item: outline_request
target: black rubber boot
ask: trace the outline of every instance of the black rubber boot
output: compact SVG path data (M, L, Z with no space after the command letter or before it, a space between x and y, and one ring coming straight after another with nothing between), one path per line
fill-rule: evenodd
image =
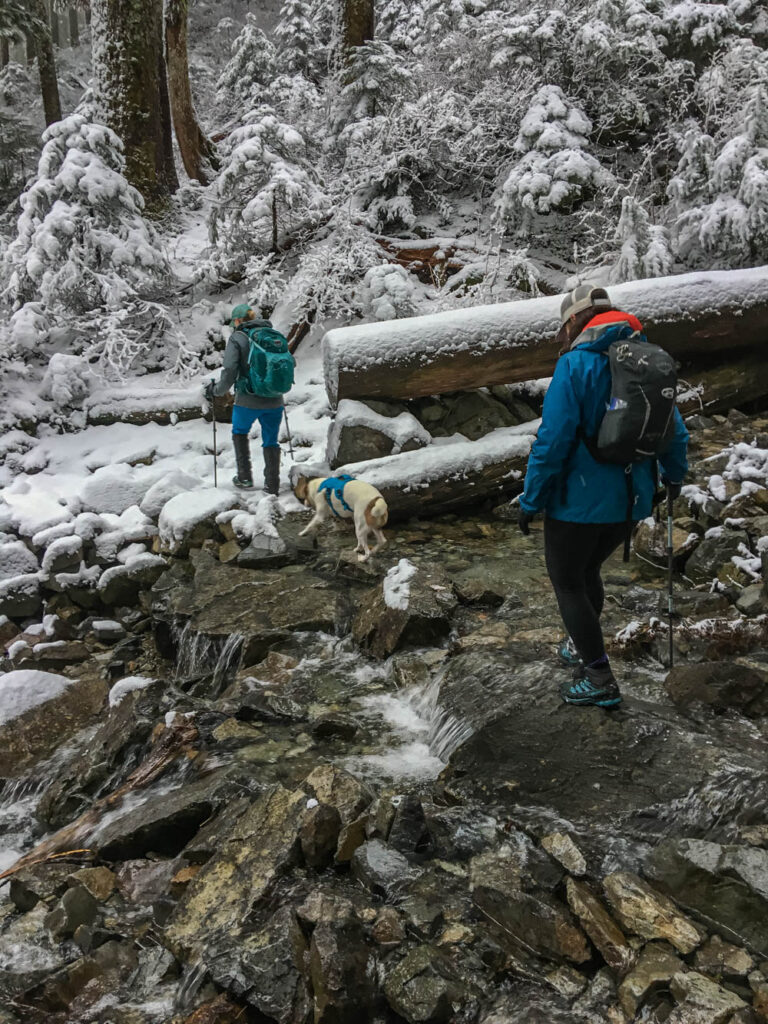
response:
M244 434L234 434L232 438L237 467L237 473L233 480L233 484L237 487L244 489L253 489L254 485L253 481L250 450L250 444L248 436Z
M281 455L281 449L276 446L271 447L266 447L262 449L264 458L264 475L265 491L270 494L277 495L279 490L279 479Z

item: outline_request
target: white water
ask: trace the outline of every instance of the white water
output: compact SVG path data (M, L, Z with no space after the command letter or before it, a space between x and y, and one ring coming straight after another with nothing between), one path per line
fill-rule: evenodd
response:
M432 780L440 774L454 750L471 736L472 730L468 724L459 721L439 706L439 686L436 681L391 693L375 694L362 698L359 703L365 717L378 719L390 733L389 746L381 753L349 758L346 763L348 770L370 777L398 780Z

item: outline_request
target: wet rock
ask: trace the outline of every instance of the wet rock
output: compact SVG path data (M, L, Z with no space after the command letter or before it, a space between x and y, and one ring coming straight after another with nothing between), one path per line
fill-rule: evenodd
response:
M116 886L117 880L115 874L103 865L96 867L86 867L72 873L68 876L68 880L74 884L81 885L100 903L106 902L112 894Z
M226 542L219 547L218 555L219 561L226 564L236 561L243 550L237 540L233 539Z
M429 832L423 808L421 802L415 794L405 794L397 799L394 816L388 839L389 845L394 849L406 855L425 854L429 850L431 843Z
M696 953L694 964L697 970L706 974L733 979L744 978L754 967L754 961L747 951L742 948L726 942L717 935L713 935Z
M698 619L720 615L729 611L730 602L724 594L705 591L687 590L689 591L676 591L674 600L676 612L681 616ZM666 593L660 593L658 601L658 612L663 615L667 613L667 597Z
M87 1009L105 996L118 990L122 980L127 979L137 966L137 956L132 943L123 943L111 939L88 955L80 958L47 978L41 989L36 992L36 1001L50 1010L63 1010L71 1008L75 1020L80 1012Z
M666 522L643 520L639 525L633 537L633 548L638 555L658 565L667 565L667 526ZM699 533L683 529L674 524L672 533L673 547L673 557L677 562L685 559L693 552L700 542Z
M314 1021L318 1024L353 1024L369 1018L374 992L369 965L369 951L361 923L354 917L321 920L314 929L310 944L309 965L314 1001Z
M244 936L221 937L214 954L207 962L210 975L214 982L232 995L249 1003L270 1019L281 1024L304 1024L310 1011L311 1001L304 977L304 961L307 950L306 941L295 913L290 907L283 907L274 914L262 929Z
M37 615L42 608L42 600L39 577L36 572L31 574L22 574L0 582L0 614L13 618L24 618Z
M151 794L144 803L99 827L89 840L98 850L101 858L110 861L140 858L151 852L167 856L174 856L179 853L200 827L230 796L229 776L224 772L217 772L208 777L168 793Z
M321 922L342 922L350 920L355 915L355 907L351 900L325 892L318 888L314 888L305 900L297 909L297 914L300 921L309 931Z
M97 670L86 669L82 673L81 678L73 681L49 700L34 707L8 722L0 726L0 777L12 778L20 775L31 765L40 759L47 756L62 743L94 720L103 709L109 689Z
M117 873L117 880L120 891L130 902L149 905L169 895L172 880L178 868L179 860L153 861L139 859L124 861Z
M567 897L570 908L579 920L584 930L602 956L608 966L623 975L635 961L634 953L621 930L589 886L570 877L567 881Z
M258 533L252 537L248 545L243 550L238 549L236 559L238 566L247 569L276 569L290 564L294 559L294 553L289 546L280 536L266 533ZM221 558L221 548L220 553L220 562L230 562L233 558ZM228 548L237 542L229 542Z
M334 632L337 614L338 594L329 583L317 575L297 567L290 567L283 572L260 572L222 564L203 550L192 552L188 569L172 567L153 587L153 606L156 617L174 622L179 618L190 619L190 628L206 636L226 638L235 633L244 636L240 662L246 666L255 664L266 656L276 643L290 638L294 632L309 631Z
M371 930L371 936L378 945L388 948L393 948L405 941L406 935L405 924L402 917L394 907L382 907L378 914Z
M321 740L337 738L346 741L352 741L360 731L359 725L353 718L333 712L329 712L319 716L313 721L311 729L312 735L317 739Z
M403 855L387 846L382 840L374 839L366 842L355 851L351 860L352 875L367 889L374 894L390 899L402 892L414 875L409 863Z
M663 841L654 848L644 867L645 872L666 891L673 893L693 911L714 924L720 933L738 943L746 943L764 956L768 956L768 850L745 846L724 846L702 840L682 839Z
M494 890L501 899L510 888L531 889L541 887L550 892L554 891L562 880L563 871L522 832L510 829L507 834L509 839L499 847L488 850L472 858L469 866L471 887Z
M47 863L33 866L17 872L10 878L8 896L18 911L25 913L31 910L42 901L49 903L56 899L66 889L70 866Z
M313 770L307 777L304 784L312 791L319 802L336 808L340 815L342 823L347 824L360 816L362 812L368 808L374 797L372 790L365 784L349 773L330 764L324 764Z
M768 683L759 673L748 667L731 661L718 661L678 665L669 672L665 680L665 688L676 706L684 708L695 702L701 702L721 712L731 707L749 714L750 709L768 689Z
M341 826L341 817L337 808L324 803L319 803L307 811L300 829L300 843L305 862L310 867L320 870L329 865L337 848Z
M572 968L566 966L562 966L548 973L545 977L546 982L559 994L568 1001L574 999L583 992L587 984L587 980L584 975Z
M582 875L586 872L587 866L584 856L570 836L563 833L556 832L542 837L541 842L542 847L564 867L570 874L578 876Z
M64 893L56 906L50 911L45 920L45 927L55 936L60 938L71 935L82 925L91 925L95 920L98 906L97 902L84 886L77 885L70 888Z
M449 958L441 951L433 947L424 945L410 951L399 964L387 973L384 984L384 993L389 1006L410 1024L443 1024L452 1018L454 1009L466 1000L466 994L456 980L456 972Z
M363 814L358 818L348 823L341 828L338 838L335 860L337 864L349 863L355 851L365 842L367 836L368 814Z
M366 821L365 834L366 838L379 838L386 842L396 813L391 797L383 795L376 798L370 806Z
M631 932L648 939L666 939L682 953L690 953L703 941L705 934L697 925L680 911L671 900L655 890L635 874L628 872L615 872L604 879L605 892L622 925Z
M278 784L267 791L233 823L228 832L219 835L216 851L189 885L166 931L166 937L172 949L187 950L215 949L220 935L236 932L256 904L264 897L276 880L299 860L299 832L306 807L307 794L301 790L289 791Z
M733 1014L748 1005L739 997L703 975L693 971L676 973L670 981L670 991L680 1005L667 1020L676 1024L691 1024L694 1020L703 1024L725 1024Z
M763 614L768 610L768 597L766 594L764 585L761 583L755 583L744 588L741 592L736 602L736 608L745 615L753 617Z
M457 806L429 814L428 822L434 846L439 856L451 860L463 861L479 855L496 841L498 824L495 819L472 808Z
M0 1006L9 1005L17 997L37 987L47 976L63 967L77 955L78 951L58 942L43 925L50 908L40 901L31 911L11 917L7 925L0 929Z
M684 968L683 963L669 944L653 942L643 948L635 965L621 983L618 992L620 1005L630 1019L634 1019L637 1013L651 995L659 990L666 990L672 977Z
M426 570L420 567L408 581L409 594L397 601L402 606L395 606L395 601L391 596L387 604L388 582L386 578L382 589L376 589L363 598L359 611L352 624L352 637L374 657L383 658L408 645L428 646L439 642L449 631L451 617L457 605L457 600L448 578L436 568Z
M749 549L749 537L743 530L725 530L714 536L703 538L686 563L686 574L695 581L709 581L718 575L721 568L725 565L731 563L731 558L740 554L740 550L742 545Z
M473 901L487 919L497 939L505 948L511 946L513 950L521 948L532 950L549 959L561 960L566 959L578 964L589 960L591 955L587 941L582 931L578 928L566 907L553 897L513 890L508 892L506 898L495 888L477 885L473 889Z

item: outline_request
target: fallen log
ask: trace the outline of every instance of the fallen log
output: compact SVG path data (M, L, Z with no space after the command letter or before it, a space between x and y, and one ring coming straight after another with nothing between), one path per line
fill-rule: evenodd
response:
M27 867L53 860L63 853L93 853L88 844L96 827L105 814L118 808L129 793L146 787L163 773L182 754L189 752L199 736L197 729L188 718L182 716L161 732L146 758L117 790L98 800L85 812L73 822L54 833L0 874L0 881Z
M520 492L528 457L539 421L518 426L496 429L479 440L429 446L420 450L347 465L334 471L334 475L346 473L364 480L380 490L388 504L391 522L417 516L429 516L462 508L467 508L491 498L498 499ZM301 479L331 475L327 465L295 464L291 471L291 483L295 490Z
M326 387L333 407L343 398L365 399L412 398L551 376L558 351L553 339L558 326L561 295L331 330L322 341ZM762 351L768 336L768 266L749 270L706 272L633 282L610 288L613 303L634 313L643 322L649 339L672 353L685 370L715 355L734 361L757 349Z
M684 416L700 412L706 415L726 412L734 407L740 407L759 400L768 395L768 358L758 352L746 358L698 372L689 372L683 385L684 390L678 398L678 406Z

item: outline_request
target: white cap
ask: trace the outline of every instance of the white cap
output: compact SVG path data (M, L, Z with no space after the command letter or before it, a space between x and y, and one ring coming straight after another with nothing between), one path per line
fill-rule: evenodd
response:
M606 310L612 309L610 299L604 288L583 284L578 286L565 296L561 304L560 317L563 324L572 316L586 309L592 308Z

